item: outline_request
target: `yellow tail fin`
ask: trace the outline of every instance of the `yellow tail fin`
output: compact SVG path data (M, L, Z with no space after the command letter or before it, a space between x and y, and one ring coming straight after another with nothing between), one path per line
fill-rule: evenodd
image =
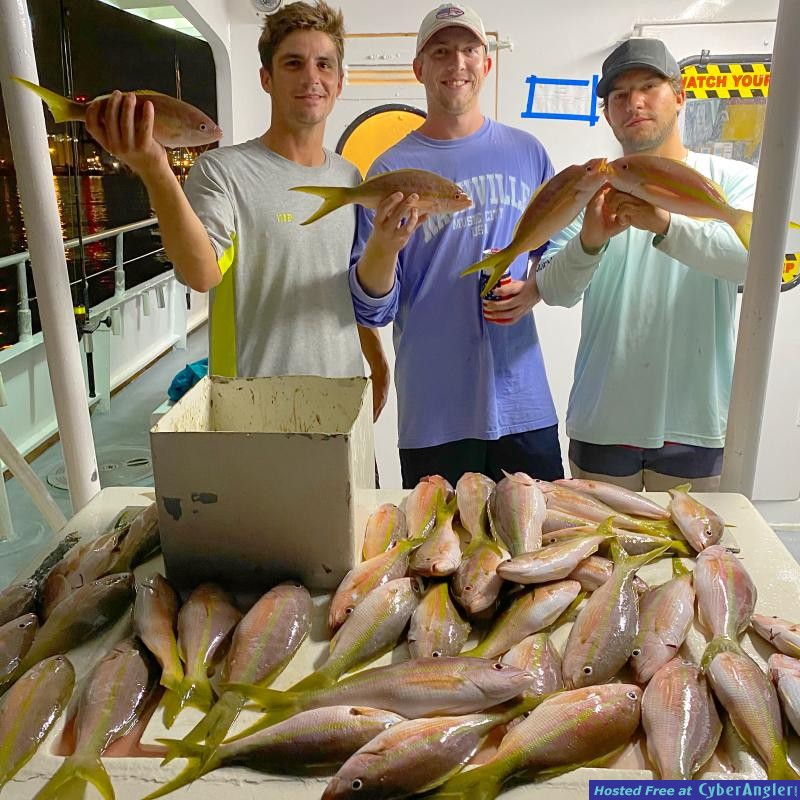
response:
M316 221L349 202L347 191L347 187L317 186L300 186L293 187L289 190L302 192L323 198L323 202L319 209L301 224L304 226Z
M36 796L37 800L55 800L65 796L68 787L74 787L90 782L94 785L105 800L115 800L115 794L109 777L100 759L96 757L86 760L79 760L74 756L66 759L44 787L39 792Z
M508 247L500 251L489 256L485 259L468 267L460 273L460 278L485 269L493 269L492 273L484 288L481 293L481 297L486 297L494 286L498 283L504 273L517 255L510 252Z
M26 80L12 75L11 79L28 88L38 95L47 105L51 112L56 123L71 121L84 121L86 106Z

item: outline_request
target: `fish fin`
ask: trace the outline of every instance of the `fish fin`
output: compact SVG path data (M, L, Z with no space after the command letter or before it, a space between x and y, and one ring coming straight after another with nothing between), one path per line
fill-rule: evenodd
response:
M732 652L746 655L738 642L725 635L721 635L714 638L707 646L701 659L700 666L705 672L716 656L723 652Z
M486 285L482 291L480 296L485 297L498 282L517 254L509 252L508 247L500 251L489 256L485 259L474 264L463 270L460 274L461 277L486 269L493 269L492 273Z
M167 729L171 728L180 713L186 704L177 689L165 690L161 703L163 710L162 718L164 724Z
M85 117L85 105L77 102L22 78L15 76L10 76L13 80L31 90L41 98L49 108L55 122L60 123L70 121L83 121Z
M151 793L145 796L142 800L154 800L155 798L162 797L178 789L188 785L216 767L216 764L210 767L211 762L201 762L197 758L177 755L174 757L189 757L189 763L184 770L171 780ZM170 743L174 740L162 739L157 740L164 743Z
M289 718L304 709L301 705L297 704L292 708L284 708L276 710L271 710L264 714L261 719L251 725L242 731L236 734L225 741L226 744L238 741L251 736L267 728L277 724Z
M629 556L618 540L612 540L610 547L613 560L617 566L621 566L625 569L631 571L635 571L659 557L674 545L674 540L665 541L665 544L658 547L648 552L635 556Z
M800 780L800 775L788 760L786 739L784 739L775 758L771 760L767 767L767 780Z
M290 687L289 691L296 692L315 691L315 690L327 688L335 683L335 679L321 669L308 675ZM331 650L333 650L334 642L337 638L335 635L331 642Z
M490 765L484 765L460 773L449 779L434 792L427 796L427 800L492 800L499 795L504 778L491 770Z
M349 202L345 187L315 186L299 186L290 188L291 191L303 192L323 198L323 202L316 212L300 224L304 226L316 221Z
M72 757L67 758L41 790L36 794L36 800L56 800L64 796L67 787L81 785L90 782L94 785L105 800L115 800L115 793L109 777L99 757L92 756L85 760Z
M737 209L735 222L732 227L746 250L749 250L752 222L752 213L748 211Z
M187 743L197 743L204 740L208 745L216 745L222 742L244 706L246 701L243 696L235 692L225 692L211 709L182 740Z
M289 710L292 714L299 712L299 693L294 690L282 691L267 688L259 685L238 683L230 683L219 686L221 690L226 692L231 691L238 693L245 699L253 701L263 709L271 711Z
M669 493L672 494L672 492L678 492L688 494L691 490L691 483L687 482L674 487L669 490Z
M672 572L673 578L679 578L688 575L693 575L693 571L687 568L683 563L679 557L674 557L672 560Z

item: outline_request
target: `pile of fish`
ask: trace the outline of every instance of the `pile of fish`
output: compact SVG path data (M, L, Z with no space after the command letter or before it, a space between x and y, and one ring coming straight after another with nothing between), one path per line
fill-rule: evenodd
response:
M366 525L361 563L347 574L328 604L329 653L316 669L283 692L270 687L311 633L314 602L307 589L290 581L271 588L244 615L227 592L209 583L197 587L184 601L158 572L136 586L132 636L117 644L96 664L74 701L75 748L36 798L59 798L71 783L90 780L106 799L115 795L100 757L111 743L144 726L157 707L167 728L188 704L205 714L182 739L161 739L165 760L185 759L183 771L148 796L161 797L215 770L236 765L274 774L332 775L322 798L401 798L423 793L436 798L494 798L508 781L533 781L585 766L612 766L633 743L644 742L645 767L663 779L689 779L718 766L718 745L735 734L762 763L769 778L798 778L788 759L784 722L800 729L800 625L755 613L756 588L738 558L724 544L725 521L682 488L674 489L667 509L633 492L591 480L538 481L520 472L495 482L470 472L454 488L438 475L423 479L399 507L388 503L376 509ZM51 570L39 591L39 608L50 610L38 635L30 586L12 587L0 596L0 679L8 689L0 699L0 787L29 759L69 702L76 675L64 653L93 633L88 626L58 624L72 633L40 639L52 619L70 619L63 607L103 581L124 585L125 605L132 601L133 578L100 572L136 562L143 549L118 540L115 557L101 555L112 532L72 552ZM748 626L779 651L769 659L768 675L739 645ZM636 572L662 558L672 577L650 588ZM697 664L682 646L695 623L709 643ZM120 614L121 601L102 606L104 624ZM392 661L378 668L370 663L389 652Z

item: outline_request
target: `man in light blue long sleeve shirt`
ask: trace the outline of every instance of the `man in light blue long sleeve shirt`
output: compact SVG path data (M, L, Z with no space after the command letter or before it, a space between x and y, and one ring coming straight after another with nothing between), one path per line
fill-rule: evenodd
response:
M581 335L567 417L572 476L607 480L634 489L663 490L688 480L697 491L718 489L734 360L735 310L738 284L744 280L748 254L731 227L719 221L702 221L671 213L606 186L596 195L579 218L553 239L536 276L537 288L547 305L573 306L583 297ZM732 207L752 209L757 171L748 164L688 151L681 141L677 120L685 98L674 58L659 40L634 39L623 44L606 59L597 91L605 103L604 114L626 155L648 154L681 160L720 185Z

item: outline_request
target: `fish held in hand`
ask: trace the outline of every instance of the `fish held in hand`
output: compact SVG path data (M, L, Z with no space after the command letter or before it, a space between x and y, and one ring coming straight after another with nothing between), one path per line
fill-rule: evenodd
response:
M423 214L454 213L472 206L471 198L456 184L430 171L415 169L401 169L374 176L352 187L342 186L304 186L292 187L290 191L297 191L321 197L324 201L318 210L300 225L307 225L316 221L342 206L352 203L358 204L373 210L386 198L398 191L407 197L415 193L419 199L412 204Z
M480 295L484 298L497 283L513 261L521 254L535 250L543 245L555 234L572 222L606 180L606 159L592 159L581 165L571 165L555 175L537 189L516 226L511 243L498 252L481 261L466 268L460 273L461 277L488 269L493 271Z
M206 146L215 142L222 138L222 131L215 122L203 112L182 100L151 90L135 90L138 100L152 102L154 110L153 138L165 147L169 148ZM12 76L13 80L37 94L47 105L57 123L72 121L84 122L86 118L86 111L89 104L77 102L22 78ZM90 102L107 99L111 95L102 95Z

